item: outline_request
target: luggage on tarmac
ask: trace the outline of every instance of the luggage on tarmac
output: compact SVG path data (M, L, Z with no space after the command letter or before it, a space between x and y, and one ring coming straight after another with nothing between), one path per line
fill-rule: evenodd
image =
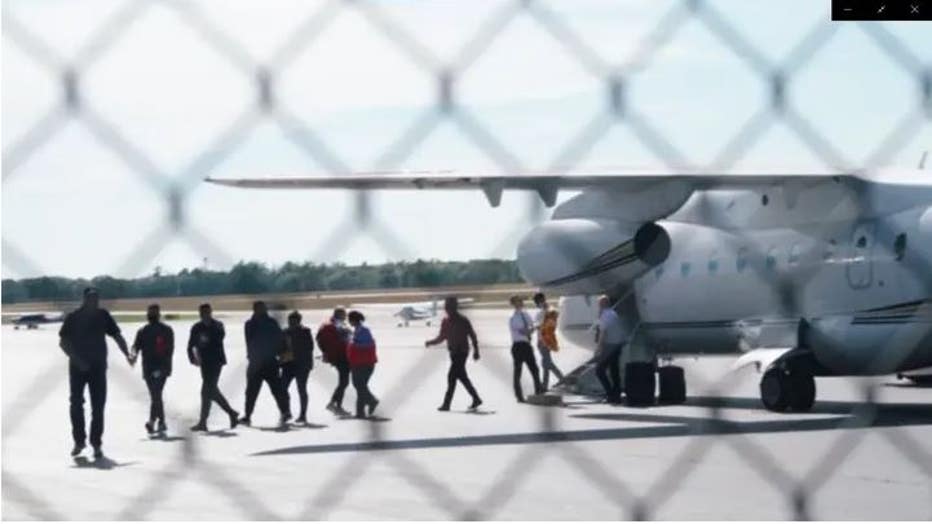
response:
M653 363L647 362L631 362L625 365L624 376L624 390L626 403L630 406L646 406L653 405L655 401L655 392L656 386L655 367Z
M682 367L676 366L665 366L658 368L659 390L659 402L667 404L679 404L686 402L686 387L684 371Z

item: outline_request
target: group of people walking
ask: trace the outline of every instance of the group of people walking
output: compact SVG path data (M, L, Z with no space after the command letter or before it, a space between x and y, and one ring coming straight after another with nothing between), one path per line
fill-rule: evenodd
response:
M187 345L188 362L200 369L201 381L199 418L191 431L206 431L212 404L216 403L227 415L230 428L250 424L262 383L267 385L277 405L283 426L293 419L289 390L295 381L301 408L294 423L306 425L308 403L307 382L314 363L315 339L322 361L334 367L338 381L326 408L339 417L354 416L343 408L344 393L351 382L356 391L355 418L373 417L379 401L368 386L378 361L375 341L362 312L336 308L314 337L297 310L288 315L288 326L283 329L261 301L255 301L252 316L245 323L247 370L244 413L234 410L218 386L222 370L227 363L224 347L225 325L214 317L210 303L199 306L199 320L191 327ZM87 445L83 404L85 388L89 391L91 407L90 441L96 459L101 457L107 384L106 379L107 357L106 336L111 336L132 367L141 355L143 377L151 398L149 416L144 425L149 434L163 433L167 430L163 391L173 368L174 331L162 321L158 304L147 307L147 324L138 330L132 345L128 345L112 315L99 305L99 292L93 287L84 290L82 306L65 317L60 332L60 347L69 358L70 410L74 445L72 456L80 455ZM523 299L516 296L509 301L515 310L509 321L514 369L514 391L518 402L526 402L520 385L523 367L529 368L536 395L548 391L551 372L559 383L564 377L551 355L560 349L556 337L557 313L540 292L533 297L538 310L534 319L524 309ZM478 338L469 319L460 312L457 298L448 296L443 305L446 313L437 336L425 342L426 348L446 341L450 362L446 389L439 411L449 411L458 381L472 398L468 409L477 409L483 402L465 369L470 353L476 362L480 359ZM621 350L614 323L600 319L600 343L610 344L614 363L599 364L598 375L611 402L620 394L617 357ZM542 379L531 344L535 332L543 375Z
M244 325L247 359L245 407L242 417L229 403L218 386L222 370L227 363L224 345L226 335L224 323L214 318L210 303L199 306L199 320L191 327L187 345L189 363L199 368L202 380L199 419L191 431L206 431L212 404L216 403L228 416L230 429L240 424L249 425L263 383L268 386L280 413L280 421L283 425L293 419L289 391L292 382L296 383L301 407L295 423L306 424L308 403L307 381L314 364L315 339L297 310L288 315L288 327L283 329L269 313L265 303L257 300L253 305L253 314ZM162 322L160 307L154 303L147 308L147 322L137 333L131 346L127 343L111 314L99 306L99 292L92 287L84 290L82 306L65 316L60 332L60 346L69 359L70 409L74 445L72 456L80 455L88 443L84 414L84 391L88 390L91 406L90 442L96 459L103 456L102 443L107 385L106 377L107 355L106 336L111 336L132 367L141 356L143 377L150 395L149 417L144 426L151 435L167 431L163 392L167 379L171 375L175 344L173 328ZM355 417L371 417L379 402L368 386L377 361L375 341L361 312L336 308L329 320L320 327L316 339L322 354L322 360L332 365L337 372L338 382L327 408L338 416L351 416L342 406L344 394L351 378L357 393Z

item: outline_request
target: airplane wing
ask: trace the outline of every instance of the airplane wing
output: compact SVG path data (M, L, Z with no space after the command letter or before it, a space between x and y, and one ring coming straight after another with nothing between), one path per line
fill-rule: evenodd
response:
M667 171L625 170L623 169L549 172L532 172L510 175L490 173L463 173L451 170L437 171L370 172L327 176L237 178L206 178L209 183L226 186L259 189L342 189L365 190L450 190L481 189L493 207L500 205L502 192L506 189L537 191L548 208L555 204L558 191L562 189L577 190L591 188L609 188L623 191L640 189L657 183L675 180L687 182L696 189L777 185L792 181L811 181L833 177L858 178L857 174L832 171L797 173L766 172L715 174L690 170Z

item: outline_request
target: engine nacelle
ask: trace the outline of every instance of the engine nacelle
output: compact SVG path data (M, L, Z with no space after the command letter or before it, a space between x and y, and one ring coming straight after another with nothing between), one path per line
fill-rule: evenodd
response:
M547 222L535 228L523 238L518 247L517 264L526 281L549 291L562 294L598 294L617 289L629 283L654 267L664 262L670 253L670 237L664 228L654 223L635 224L614 220L562 219Z

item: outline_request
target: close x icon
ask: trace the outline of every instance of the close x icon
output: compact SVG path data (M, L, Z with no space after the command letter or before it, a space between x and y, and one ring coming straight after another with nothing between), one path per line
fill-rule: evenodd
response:
M928 21L932 20L932 1L926 0L833 0L832 11L832 19L836 21L867 21L871 20L884 21Z

